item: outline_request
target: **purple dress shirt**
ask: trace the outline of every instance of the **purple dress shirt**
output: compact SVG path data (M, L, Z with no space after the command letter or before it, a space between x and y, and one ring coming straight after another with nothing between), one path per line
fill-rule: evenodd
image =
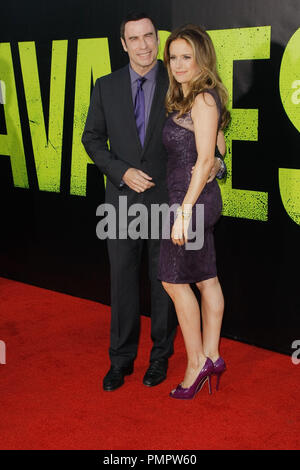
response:
M143 86L144 95L145 101L145 129L147 132L147 125L148 125L151 108L152 103L156 85L156 78L158 67L158 62L144 77L146 80ZM129 68L131 83L132 95L133 103L135 102L135 98L137 91L137 80L142 77L135 72L129 63Z

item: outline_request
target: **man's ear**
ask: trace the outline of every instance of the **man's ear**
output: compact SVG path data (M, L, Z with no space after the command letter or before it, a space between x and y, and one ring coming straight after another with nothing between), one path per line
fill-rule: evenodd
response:
M127 49L126 43L124 39L122 38L120 38L121 40L122 45L125 52L128 52Z

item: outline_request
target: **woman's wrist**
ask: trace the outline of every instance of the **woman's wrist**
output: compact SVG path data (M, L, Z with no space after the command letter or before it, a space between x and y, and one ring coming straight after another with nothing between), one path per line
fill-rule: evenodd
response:
M192 205L190 204L186 204L183 206L178 207L177 211L176 212L178 217L180 217L185 220L191 218L192 214Z

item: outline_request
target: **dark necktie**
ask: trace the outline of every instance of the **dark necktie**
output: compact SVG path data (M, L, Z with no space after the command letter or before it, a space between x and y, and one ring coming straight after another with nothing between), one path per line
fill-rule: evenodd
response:
M145 100L143 88L142 89L144 82L147 80L143 77L137 79L138 85L137 91L135 99L135 105L134 110L136 122L138 133L142 146L144 145L145 135Z

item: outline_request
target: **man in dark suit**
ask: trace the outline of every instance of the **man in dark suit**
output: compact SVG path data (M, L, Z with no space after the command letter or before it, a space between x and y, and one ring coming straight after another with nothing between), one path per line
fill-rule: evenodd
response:
M143 204L148 210L150 227L151 205L167 203L168 199L166 181L166 154L162 141L162 131L166 116L164 101L168 86L168 76L162 62L157 60L158 45L159 41L157 30L151 18L146 14L130 14L121 24L121 41L124 49L128 54L130 63L125 67L97 80L93 92L82 141L87 152L98 168L107 176L106 201L114 206L119 222L120 196L127 196L127 206L137 203ZM173 352L173 343L177 322L170 300L157 277L160 239L132 239L129 235L124 238L124 230L123 235L114 239L108 239L108 248L111 270L111 331L109 352L111 367L103 381L103 389L109 391L119 388L124 382L124 376L132 373L138 345L140 320L139 284L140 278L140 263L143 244L147 244L149 264L149 275L151 283L151 335L153 345L150 356L150 364L142 382L148 386L154 386L160 383L166 378L168 359Z

